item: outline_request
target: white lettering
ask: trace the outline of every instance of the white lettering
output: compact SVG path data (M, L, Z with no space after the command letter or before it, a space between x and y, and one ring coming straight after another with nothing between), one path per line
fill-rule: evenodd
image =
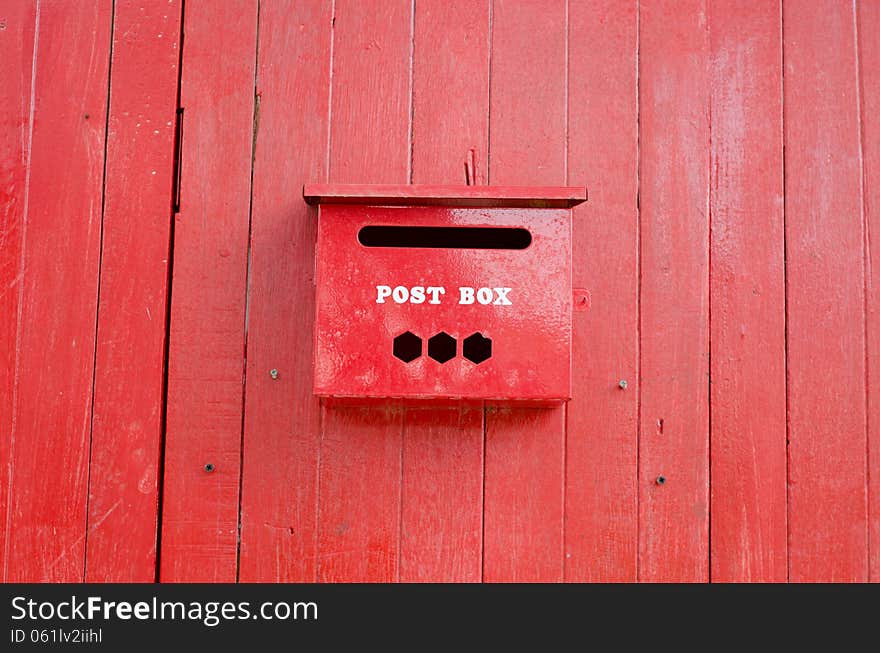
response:
M76 601L75 597L71 597L71 619L84 619L85 616L82 610L86 605L81 601Z
M121 602L117 605L116 612L117 618L124 620L131 620L132 606L129 602Z
M445 288L443 287L437 287L429 286L426 290L427 293L431 295L431 299L429 301L430 304L440 304L441 302L438 296L446 293Z
M377 298L376 303L385 303L385 299L391 295L392 291L391 287L386 285L376 285L377 291Z
M383 304L389 297L397 304L411 303L416 304L442 304L441 297L446 294L446 289L441 286L404 286L376 285L376 303ZM513 289L509 287L481 287L459 286L459 305L471 305L477 303L483 305L512 305L509 295Z
M20 603L25 602L25 597L19 596L12 599L12 604L13 608L19 611L19 616L13 616L12 619L17 620L23 619L27 616L27 612L22 605L17 604Z
M409 299L409 293L406 287L398 286L393 289L392 297L397 304L404 303Z
M150 605L145 602L137 602L134 606L134 614L137 619L145 620L149 618L150 614Z
M512 305L512 303L507 296L511 290L511 288L494 288L494 292L498 295L493 303L493 304L498 305Z

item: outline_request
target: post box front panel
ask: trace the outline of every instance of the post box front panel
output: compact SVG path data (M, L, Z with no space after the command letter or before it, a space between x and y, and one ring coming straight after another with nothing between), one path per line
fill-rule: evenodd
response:
M315 391L317 395L339 397L461 398L515 400L566 400L570 394L571 288L571 221L569 209L366 206L326 204L320 207L316 269Z

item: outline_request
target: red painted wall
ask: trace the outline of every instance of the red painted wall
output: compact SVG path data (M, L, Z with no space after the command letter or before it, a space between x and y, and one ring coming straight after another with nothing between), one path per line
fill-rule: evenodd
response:
M91 0L75 3L17 3L0 11L0 60L4 64L0 234L0 576L5 581L362 581L864 581L880 579L880 401L876 396L880 326L872 244L880 213L880 6L866 0L757 1L446 0L226 0L220 3ZM300 197L303 183L462 183L471 156L479 184L586 185L591 197L574 215L574 286L589 292L590 310L574 312L572 402L555 408L323 405L311 393L315 210Z

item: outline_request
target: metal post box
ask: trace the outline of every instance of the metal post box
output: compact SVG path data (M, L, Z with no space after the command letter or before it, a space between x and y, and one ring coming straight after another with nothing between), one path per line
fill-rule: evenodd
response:
M314 392L321 397L439 399L559 402L570 398L572 288L571 279L571 207L587 199L583 187L521 188L482 186L440 186L336 185L316 184L303 187L305 201L318 206Z

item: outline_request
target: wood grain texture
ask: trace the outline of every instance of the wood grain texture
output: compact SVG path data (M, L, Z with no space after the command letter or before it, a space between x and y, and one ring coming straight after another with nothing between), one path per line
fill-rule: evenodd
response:
M115 4L102 247L89 492L89 525L86 546L86 581L152 582L156 575L158 480L162 440L164 389L164 365L176 106L177 102L181 2L143 7L141 2L118 0Z
M872 2L859 2L857 16L859 67L861 102L860 110L862 143L863 205L866 231L866 329L868 402L867 409L868 440L869 556L869 581L880 582L880 404L876 390L880 385L880 284L880 263L873 252L872 237L880 233L880 41L875 37L880 31L880 4Z
M560 582L563 578L562 544L563 516L563 455L565 432L565 414L563 408L511 408L488 405L486 417L484 539L484 580L488 582Z
M412 43L412 0L387 0L380 11L370 4L348 0L336 0L333 43L331 136L329 155L329 181L335 183L405 184L410 182L411 57Z
M391 582L398 579L400 524L400 495L403 411L395 408L349 407L335 406L325 408L320 452L317 580L323 582Z
M577 582L630 582L636 580L638 531L637 449L638 437L638 356L637 53L637 3L614 0L569 3L569 80L568 181L587 184L590 202L573 210L573 286L590 292L591 307L573 312L572 399L567 408L565 518L565 580ZM620 389L620 380L626 381L626 389Z
M815 0L809 3L718 0L482 0L478 2L313 0L186 2L182 80L177 80L182 0L144 5L127 0L42 1L9 3L0 10L0 61L4 70L0 184L0 579L6 581L151 581L160 556L162 581L859 581L880 579L879 290L871 237L880 231L880 3ZM477 183L524 187L589 186L590 202L574 208L574 286L588 291L591 307L573 314L573 400L563 407L319 404L312 394L315 209L302 201L303 184L462 184L472 155ZM161 556L155 551L162 412L162 359L166 339L170 351ZM170 222L177 81L184 108L181 212ZM175 237L170 333L165 330L171 228Z
M5 82L0 86L0 104L6 109L0 113L0 130L6 137L0 140L0 517L3 521L0 530L0 580L6 582L8 575L9 550L15 535L9 532L9 523L12 482L14 478L13 450L16 433L16 411L18 384L18 356L20 311L24 275L23 260L25 228L33 118L36 97L32 85L36 47L36 5L32 3L18 3L7 8L2 19L7 28L0 33L0 60L3 64Z
M412 45L412 2L401 0L389 1L379 13L370 3L336 0L333 38L332 93L328 181L335 183L408 183L410 176L411 59ZM319 581L387 582L399 579L400 499L402 443L402 411L392 407L350 409L326 405L322 407L322 434L319 454L318 541L318 562L317 577Z
M505 185L562 185L566 179L566 83L567 7L564 1L541 3L496 0L492 1L489 183ZM489 405L486 424L483 579L487 581L550 582L563 580L563 513L565 446L565 408L496 408Z
M711 266L710 270L711 358L711 579L722 582L781 582L787 579L786 468L785 290L783 212L781 10L777 3L710 0L709 7L711 54Z
M708 201L709 137L707 61L708 43L706 7L703 1L676 2L659 0L640 3L640 99L641 305L641 402L639 456L640 506L640 581L700 582L708 580L708 353Z
M401 501L400 581L406 582L478 582L482 576L483 449L483 409L471 407L452 407L408 410L405 416ZM465 184L465 165L470 149L474 152L478 180L484 180L488 148L489 2L457 3L431 0L416 3L414 28L412 182L418 184Z
M175 219L174 270L169 343L167 422L160 578L165 581L235 581L237 565L244 367L246 290L252 146L255 102L254 87L257 27L257 1L249 0L225 3L223 12L213 3L187 3L185 9L185 35L180 103L184 109L180 210ZM205 464L214 465L213 472L205 472Z
M864 244L860 197L860 149L854 9L852 3L817 2L813 11L803 11L788 3L784 4L785 208L786 215L789 423L789 575L790 581L867 581L866 429L865 382Z
M477 182L485 183L488 157L489 99L489 28L490 0L453 4L441 0L420 0L415 6L413 69L413 107L412 184L466 184L465 166L470 150L474 150Z
M307 206L300 193L305 182L325 179L328 130L331 5L318 0L261 3L257 87L260 104L254 168L244 447L241 520L240 580L244 582L307 582L316 579L316 514L318 449L320 432L320 406L312 393L314 297L314 262L316 209ZM277 370L276 380L269 372Z
M34 97L29 156L21 226L22 248L19 273L18 339L16 343L15 388L7 511L5 517L6 544L5 575L8 581L78 582L83 579L91 407L100 247L108 68L110 58L111 2L98 1L76 4L41 4L37 9L33 68L25 64L17 74L32 79Z
M405 414L401 498L400 582L479 582L481 578L483 498L483 405L444 408L408 409Z

